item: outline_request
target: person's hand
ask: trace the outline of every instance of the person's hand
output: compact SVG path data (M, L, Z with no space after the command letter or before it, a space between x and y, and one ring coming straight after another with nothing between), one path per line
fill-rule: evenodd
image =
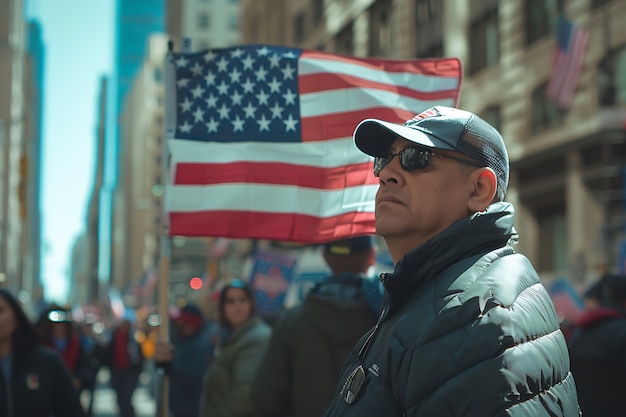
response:
M159 363L168 362L172 362L173 351L174 347L170 344L163 342L156 342L155 347L154 360Z

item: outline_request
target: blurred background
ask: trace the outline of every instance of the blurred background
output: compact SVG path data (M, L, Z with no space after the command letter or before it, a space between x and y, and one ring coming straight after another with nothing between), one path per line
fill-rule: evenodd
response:
M164 61L170 40L174 50L198 51L241 44L275 44L364 57L402 58L459 57L464 71L459 107L478 113L502 132L511 158L511 184L507 198L517 209L516 227L521 237L516 249L530 258L564 315L587 286L605 272L624 271L626 252L626 30L626 2L618 0L527 0L511 2L485 0L0 0L0 285L12 289L33 315L51 301L72 306L76 317L121 318L131 313L143 323L156 311L162 252L163 183ZM208 300L221 280L250 275L259 251L271 252L293 260L294 269L285 303L297 303L307 285L328 272L317 247L291 243L210 237L192 238L175 236L170 239L167 303L180 306L187 300ZM588 36L588 46L577 51L583 64L578 74L554 74L553 58L558 42L557 21L562 16ZM573 77L574 95L558 102L545 93L549 81L553 76ZM377 240L378 272L393 268L383 243Z

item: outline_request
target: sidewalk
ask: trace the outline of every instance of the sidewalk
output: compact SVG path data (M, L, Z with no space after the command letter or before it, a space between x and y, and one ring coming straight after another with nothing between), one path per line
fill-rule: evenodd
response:
M93 408L93 417L118 417L115 394L109 383L109 373L107 369L102 369L99 373ZM156 403L150 394L149 389L149 376L145 373L140 376L140 385L135 392L133 398L133 404L135 407L136 417L155 417L156 413Z

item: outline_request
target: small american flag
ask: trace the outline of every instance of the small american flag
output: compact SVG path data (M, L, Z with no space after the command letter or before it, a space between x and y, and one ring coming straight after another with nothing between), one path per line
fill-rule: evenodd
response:
M264 45L251 45L192 53L171 53L167 60L166 131L171 159L171 178L165 192L165 208L169 213L169 235L247 238L314 243L374 233L374 198L378 183L372 172L372 159L356 149L351 135L360 120L371 117L401 122L434 105L456 106L462 76L459 59L405 60L364 59L301 49Z
M554 51L552 71L545 95L559 107L565 108L570 107L579 78L585 54L589 41L590 36L588 32L577 27L563 17L559 17L557 33L557 40Z

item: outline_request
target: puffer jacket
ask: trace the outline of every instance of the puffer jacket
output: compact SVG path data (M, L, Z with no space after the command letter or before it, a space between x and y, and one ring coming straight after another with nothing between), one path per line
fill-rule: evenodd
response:
M570 371L567 347L551 300L533 267L523 255L515 253L509 243L518 237L513 227L514 219L513 207L507 203L495 203L486 211L456 222L446 230L406 255L397 265L393 273L380 276L389 296L377 325L357 344L344 368L335 397L325 412L325 416L408 416L439 417L452 416L475 417L508 416L579 416L576 388Z
M265 350L271 334L271 328L258 317L253 317L239 328L220 346L213 363L205 375L203 380L202 395L200 407L200 417L250 417L254 414L250 396L250 392L253 379Z

